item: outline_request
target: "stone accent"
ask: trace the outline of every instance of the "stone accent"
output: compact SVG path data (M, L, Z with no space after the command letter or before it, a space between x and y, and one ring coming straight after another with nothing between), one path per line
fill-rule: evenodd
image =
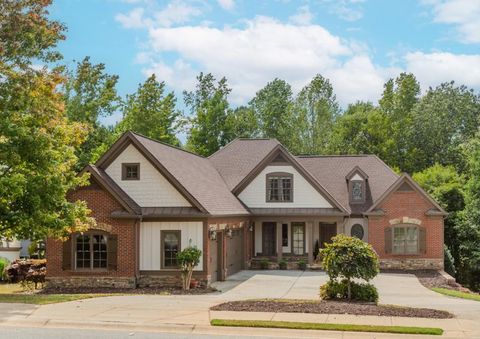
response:
M414 270L420 270L424 269L435 270L443 270L443 259L440 259L406 258L404 259L380 259L380 269L391 269Z
M405 216L401 218L393 219L389 220L390 225L405 224L412 224L421 225L422 223L422 221L418 219L414 218L410 218Z
M174 272L169 275L140 275L137 280L137 285L139 288L158 287L178 287L182 285L180 273ZM207 276L203 275L195 275L195 271L192 279L199 280L203 286L208 286L210 280Z
M129 277L94 277L89 276L85 277L53 277L47 278L47 286L55 288L55 287L64 288L136 288L136 283L135 278Z

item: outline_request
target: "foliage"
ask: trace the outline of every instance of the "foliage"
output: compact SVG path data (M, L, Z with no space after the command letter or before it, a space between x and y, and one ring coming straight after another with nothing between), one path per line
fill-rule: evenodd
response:
M75 229L83 229L93 222L88 217L89 212L84 203L67 201L66 196L67 192L77 186L85 183L86 176L77 177L75 170L77 159L74 153L76 148L85 140L87 127L81 124L69 122L65 114L63 96L58 87L65 83L60 68L33 67L31 63L46 63L58 61L61 55L52 49L63 39L64 26L56 21L50 20L46 8L50 2L43 0L21 0L19 1L1 1L0 6L0 40L3 44L0 59L0 190L0 233L3 237L40 239L49 236L61 236Z
M153 73L144 83L139 85L137 92L127 96L126 102L123 108L123 119L118 125L116 129L117 135L129 130L133 131L168 144L177 146L180 144L176 135L178 134L181 126L180 113L176 108L176 98L173 92L165 94L165 82L159 82Z
M77 63L75 71L71 70L67 71L66 79L64 89L64 98L67 116L70 121L83 123L88 129L88 137L76 150L76 154L79 159L76 169L80 170L87 164L92 161L93 153L103 142L108 137L110 130L101 124L99 118L109 116L115 112L120 104L120 98L117 93L116 88L118 77L117 75L110 75L106 73L104 64L92 64L89 57L85 57L82 61Z
M322 260L322 265L329 276L331 281L335 280L339 278L345 281L348 291L348 299L351 299L351 293L352 279L362 279L368 281L376 276L379 271L379 266L378 257L372 246L354 237L350 237L343 234L340 234L332 238L332 242L325 244L325 248L321 250Z
M459 291L445 288L439 288L433 287L432 290L438 293L453 297L465 299L479 301L480 303L480 294L476 293L472 293Z
M327 300L334 299L346 299L359 301L372 302L377 302L379 297L378 292L375 286L371 284L367 283L361 283L351 282L351 296L349 299L348 290L348 282L344 280L340 281L333 280L329 280L324 284L320 288L320 295L321 299Z
M265 258L262 258L260 261L260 268L265 270L269 268L270 264L269 260Z
M451 253L449 249L445 244L444 247L444 267L445 271L453 277L455 277L456 273L455 262L455 260Z
M9 264L9 262L6 258L0 257L0 281L2 281L6 280L7 276L6 275L6 268Z
M315 242L314 247L314 259L316 260L319 256L320 246L319 248L319 243L318 238Z
M36 240L38 241L32 241L29 246L28 250L30 258L35 259L43 259L45 258L46 246L45 241L41 240Z
M285 259L281 259L278 263L279 267L279 269L284 270L288 269L287 268L287 261Z
M201 73L197 78L197 84L195 90L190 92L184 92L185 104L190 110L190 127L188 131L187 148L196 153L205 156L209 156L230 141L229 137L230 133L227 129L227 118L229 114L229 104L227 98L231 90L228 86L226 78L222 78L217 82L214 76L210 73L206 74Z
M45 282L46 272L46 260L24 260L20 259L12 262L6 269L7 277L10 283L16 283L21 282L22 287L30 289L34 287L36 290L39 283L43 286Z
M177 254L177 259L180 266L181 273L182 279L182 284L183 290L189 290L194 268L199 264L202 253L203 252L196 247L189 246Z
M307 264L305 260L301 259L302 260L299 260L297 264L299 269L304 271L305 269L306 271L307 265Z

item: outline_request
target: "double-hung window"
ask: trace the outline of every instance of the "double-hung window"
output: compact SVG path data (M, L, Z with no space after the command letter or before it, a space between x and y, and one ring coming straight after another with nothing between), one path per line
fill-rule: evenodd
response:
M395 226L393 229L393 254L415 254L419 253L419 230L417 226L409 225L404 225L400 226Z
M76 244L75 251L75 259L76 269L107 269L107 257L108 253L107 248L107 235L97 234L78 234L75 239Z
M266 202L293 202L293 175L288 173L268 173L266 180L267 185L266 190Z

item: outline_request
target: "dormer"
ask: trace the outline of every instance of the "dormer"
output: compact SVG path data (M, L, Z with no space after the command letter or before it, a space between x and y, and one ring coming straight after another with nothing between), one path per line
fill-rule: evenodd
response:
M361 204L365 203L366 199L366 187L368 179L368 175L358 166L355 166L345 177L348 187L349 196L349 200L350 204Z

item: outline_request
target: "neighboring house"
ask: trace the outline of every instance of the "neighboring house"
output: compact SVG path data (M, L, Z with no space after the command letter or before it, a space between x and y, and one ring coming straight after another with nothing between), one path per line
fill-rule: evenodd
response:
M90 185L76 190L68 198L85 200L97 221L96 228L82 234L74 234L65 242L51 239L47 240L48 277L52 284L120 287L175 282L178 278L176 252L190 245L199 247L204 254L193 276L208 282L220 280L251 265L252 261L265 257L274 262L281 258L293 261L303 260L313 263L313 249L317 240L321 247L338 233L352 235L372 244L379 256L382 268L409 269L441 269L443 265L443 222L446 212L407 175L398 175L376 156L369 155L347 156L293 156L275 139L236 139L208 158L202 157L128 131L93 165L88 166L83 170L90 173Z
M22 249L22 245L20 241L14 240L9 240L2 238L0 238L0 258L4 258L8 260L10 262L20 258L20 253Z

